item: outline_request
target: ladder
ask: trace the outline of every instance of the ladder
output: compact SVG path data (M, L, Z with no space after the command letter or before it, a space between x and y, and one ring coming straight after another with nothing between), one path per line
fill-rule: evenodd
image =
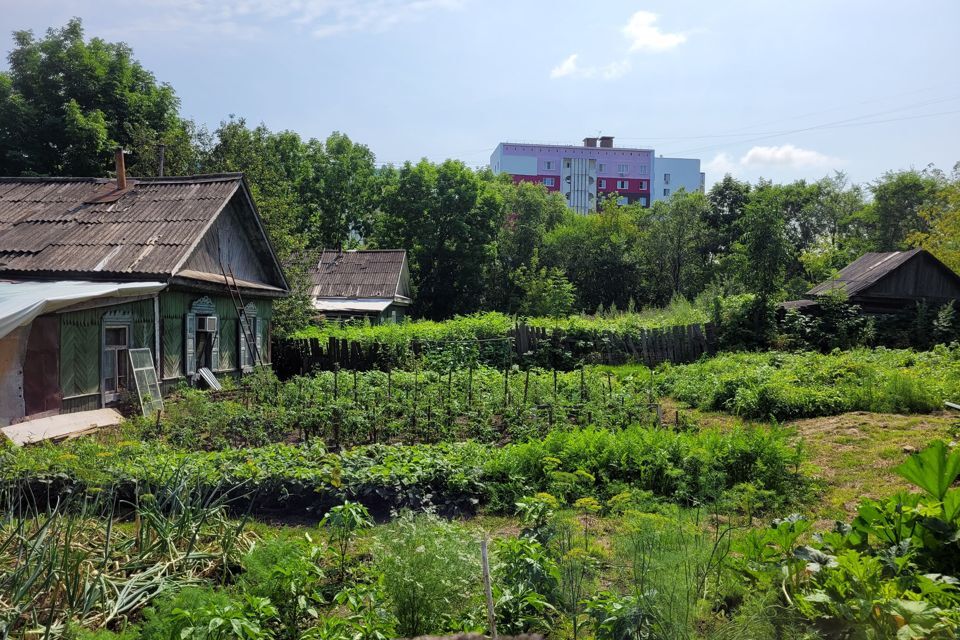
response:
M242 336L241 337L247 345L249 352L253 354L254 365L259 366L264 364L263 360L256 344L256 336L252 334L252 328L246 313L245 305L239 288L236 284L236 279L231 266L229 265L225 268L229 270L229 279L222 261L220 261L220 267L233 304L237 312L237 316L239 320L239 325ZM243 369L243 363L240 361L240 368Z

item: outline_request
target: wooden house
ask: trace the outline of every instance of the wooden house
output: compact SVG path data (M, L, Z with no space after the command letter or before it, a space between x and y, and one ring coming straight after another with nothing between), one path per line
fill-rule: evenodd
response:
M843 293L849 302L860 306L864 313L893 313L912 308L921 300L934 305L940 305L955 300L960 301L960 276L923 248L905 251L865 254L839 271L836 277L818 284L807 292L805 299L786 302L781 306L786 309L795 309L807 313L816 313L818 309L818 298L838 292Z
M119 158L117 180L90 178L0 178L0 426L32 417L96 409L118 403L132 387L128 349L149 347L163 392L195 376L203 366L218 375L236 374L270 360L270 326L273 300L288 294L288 286L242 174L126 179Z
M323 250L315 266L311 270L313 304L319 315L329 320L343 320L365 318L375 322L397 322L406 317L411 302L410 279L405 250Z

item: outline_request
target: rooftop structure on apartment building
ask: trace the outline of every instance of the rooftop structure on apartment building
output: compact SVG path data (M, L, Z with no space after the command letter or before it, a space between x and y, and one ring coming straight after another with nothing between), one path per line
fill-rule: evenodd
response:
M668 198L681 187L689 191L704 190L704 174L700 172L700 160L656 157L651 148L615 147L613 136L585 137L582 146L501 142L491 156L490 167L495 174L504 173L511 175L515 182L534 182L543 184L548 191L559 191L564 195L570 207L581 213L596 211L598 200L614 195L622 203L639 203L646 207L656 200Z

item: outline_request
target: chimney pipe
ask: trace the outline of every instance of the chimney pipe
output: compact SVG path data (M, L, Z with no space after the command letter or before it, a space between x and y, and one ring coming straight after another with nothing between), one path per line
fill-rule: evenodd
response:
M159 145L159 171L158 173L160 177L164 177L165 152L165 144L161 143Z
M122 147L118 147L115 151L115 164L117 189L120 190L126 189L127 185L125 169L124 154Z
M613 144L614 136L601 136L599 139L600 143L599 146L603 148L612 148Z
M584 147L597 147L597 137L585 137L583 140Z

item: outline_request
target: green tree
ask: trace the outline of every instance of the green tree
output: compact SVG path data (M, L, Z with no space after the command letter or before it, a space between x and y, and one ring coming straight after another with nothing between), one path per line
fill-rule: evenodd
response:
M858 214L869 234L873 251L892 251L904 248L908 237L911 233L927 231L927 222L921 217L920 212L936 194L940 186L937 177L929 172L907 171L886 173L869 187L874 201Z
M955 271L960 272L960 162L954 166L951 177L945 180L933 196L919 209L918 214L923 221L926 230L913 232L908 238L909 244L926 249Z
M704 194L679 189L667 201L656 201L645 218L649 233L645 235L644 252L649 265L648 281L650 290L659 292L653 301L657 304L664 304L677 295L691 299L701 292L709 277L710 254L707 221L711 211L710 202Z
M106 42L98 38L85 42L81 19L73 19L60 29L48 29L45 36L37 39L31 31L14 32L14 49L8 54L9 71L0 72L0 175L57 175L104 176L112 167L112 151L118 145L129 151L128 165L132 174L152 175L157 170L157 144L167 144L171 170L197 165L196 138L203 133L178 116L179 100L170 84L157 82L153 74L142 67L126 44Z
M310 171L301 186L301 194L308 213L302 221L302 230L307 236L309 245L316 248L335 248L366 237L372 232L373 218L379 198L374 155L366 146L355 143L345 134L334 132L322 144L313 140L308 144Z
M525 315L535 317L543 316L562 317L572 314L576 300L575 288L559 268L540 267L537 251L531 258L530 266L522 265L510 276L522 293L519 311Z
M707 195L710 205L710 212L706 219L706 223L710 236L709 250L712 255L719 255L725 253L731 249L737 228L737 223L742 215L749 200L751 185L746 182L737 180L727 173L723 179L712 186Z
M569 211L563 222L547 234L544 240L543 260L545 265L561 269L574 286L578 294L578 308L591 311L601 306L614 304L623 310L629 306L631 298L646 300L643 296L642 233L637 221L637 207L608 203L598 214L582 215Z
M503 223L503 197L489 171L474 172L459 161L448 160L438 165L422 160L415 165L409 162L385 179L381 210L370 239L373 246L384 248L407 248L412 281L416 287L415 308L420 315L435 319L440 319L477 310L483 298L487 266L493 257L495 236Z

